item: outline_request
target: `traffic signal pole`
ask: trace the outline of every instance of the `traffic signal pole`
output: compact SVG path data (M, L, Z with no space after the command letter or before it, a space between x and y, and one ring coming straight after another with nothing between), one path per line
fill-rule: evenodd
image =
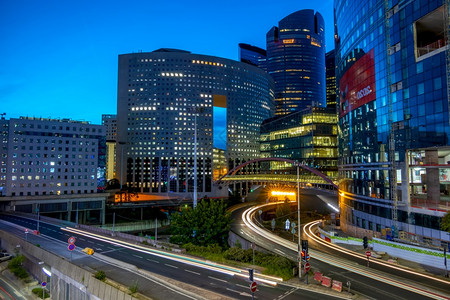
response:
M299 279L301 279L302 275L302 269L301 244L301 229L300 210L300 196L299 177L299 164L297 161L296 165L297 169L297 192L298 220L298 251L299 271Z

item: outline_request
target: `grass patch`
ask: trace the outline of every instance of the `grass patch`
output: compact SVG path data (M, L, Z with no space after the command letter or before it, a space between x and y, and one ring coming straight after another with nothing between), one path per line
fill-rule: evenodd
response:
M32 288L32 293L36 295L37 295L37 297L42 299L44 298L48 298L50 295L47 290L42 289L44 288L38 287L33 289Z
M106 275L104 271L100 270L96 272L94 276L95 278L99 280L104 281L106 280Z
M132 294L136 293L138 290L138 283L136 280L135 283L130 286L129 289Z

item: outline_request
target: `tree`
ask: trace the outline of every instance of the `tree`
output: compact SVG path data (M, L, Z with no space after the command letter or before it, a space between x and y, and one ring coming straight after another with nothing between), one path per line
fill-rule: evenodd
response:
M450 213L448 213L442 218L441 223L441 229L444 231L450 232Z
M228 233L230 229L231 219L230 213L226 211L226 205L221 201L215 201L207 199L203 199L198 204L196 208L190 208L185 209L180 213L175 213L171 215L171 231L172 233L171 242L179 244L191 243L195 245L202 246L217 244L223 247L227 247Z

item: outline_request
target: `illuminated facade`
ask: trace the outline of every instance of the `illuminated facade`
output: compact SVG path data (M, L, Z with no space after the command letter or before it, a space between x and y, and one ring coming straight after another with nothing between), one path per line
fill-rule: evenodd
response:
M105 128L106 132L106 180L110 180L117 177L115 172L116 156L116 152L117 130L117 115L107 114L109 115L102 115L102 124Z
M104 189L105 147L105 135L103 126L65 119L60 120L52 119L22 117L18 119L1 120L3 144L1 155L3 159L0 174L3 196L31 196L98 193L96 191Z
M339 86L338 102L339 110L339 171L341 195L341 226L350 232L362 234L387 235L416 241L431 242L437 245L448 242L450 236L440 230L439 224L442 217L449 209L448 187L449 155L448 149L450 132L446 66L449 62L449 49L444 34L446 29L445 20L446 13L442 0L390 1L347 1L335 0L336 46L336 79Z
M127 186L143 193L176 193L183 197L191 198L194 189L194 176L197 176L199 196L213 196L217 194L212 182L215 166L213 162L215 152L222 168L223 160L220 153L226 157L227 169L246 161L259 157L259 128L263 120L273 115L273 80L262 70L248 64L212 56L192 54L186 51L170 49L162 49L152 52L119 55L118 98L118 108L117 178L123 177ZM197 174L193 174L194 162L194 138L195 116L197 120ZM213 151L214 147L221 151ZM221 189L222 194L227 192Z
M326 102L327 108L330 108L336 111L337 107L336 98L336 82L335 71L336 67L335 62L335 50L330 50L332 51L327 52L325 57L326 63Z
M337 177L337 157L338 153L337 136L337 117L333 110L329 109L316 107L307 109L284 116L279 116L271 119L265 120L261 126L261 140L260 145L261 157L268 157L285 158L295 160L317 169L334 181ZM283 162L271 162L271 169L276 170L290 167L290 165Z
M272 27L266 36L267 48L267 70L274 80L275 86L276 115L282 115L287 114L295 111L299 111L312 106L326 106L326 95L325 90L326 86L325 75L325 38L324 21L320 13L309 10L301 10L291 14L280 21L278 27Z

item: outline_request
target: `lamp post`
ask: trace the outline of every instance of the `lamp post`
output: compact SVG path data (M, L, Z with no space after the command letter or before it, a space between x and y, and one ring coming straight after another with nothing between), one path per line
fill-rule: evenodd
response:
M122 192L123 180L123 150L124 146L122 146L126 144L126 142L122 142L118 141L119 145L121 145L121 163L120 180L120 189Z
M297 202L298 214L297 212L298 218L298 250L299 270L299 279L303 278L302 277L302 266L301 247L301 225L300 220L301 222L300 215L300 195L299 176L299 169L300 165L299 162L296 162L297 172Z

